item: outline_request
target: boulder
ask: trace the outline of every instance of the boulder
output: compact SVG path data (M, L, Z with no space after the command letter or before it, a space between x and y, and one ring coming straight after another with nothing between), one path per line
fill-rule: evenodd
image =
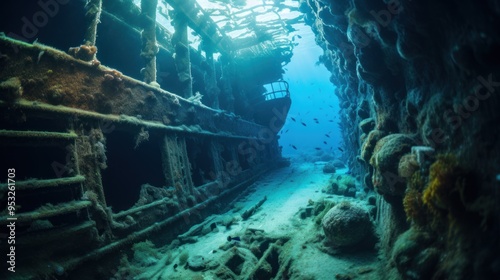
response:
M331 163L335 168L339 169L344 168L346 167L344 163L340 160L338 159L334 159L336 160L331 161Z
M325 235L334 247L344 247L356 245L360 243L368 237L373 237L373 226L368 213L365 209L347 202L343 202L331 208L322 219L322 225Z
M336 171L336 169L332 162L329 162L325 164L323 168L323 173L327 173L327 174L331 173L335 173Z
M189 268L194 271L199 271L203 270L206 266L206 262L204 258L202 256L198 255L190 256L187 262Z

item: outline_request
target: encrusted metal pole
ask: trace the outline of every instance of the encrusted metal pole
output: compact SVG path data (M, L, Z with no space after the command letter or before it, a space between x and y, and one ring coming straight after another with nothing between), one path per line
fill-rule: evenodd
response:
M182 85L182 96L186 98L193 96L192 87L192 83L191 68L189 48L188 35L188 27L187 20L186 16L182 13L176 11L175 15L174 24L175 31L172 37L172 43L175 48L175 57L174 57L179 79Z
M85 45L90 46L96 46L97 30L97 26L100 22L100 20L102 9L102 0L89 0L86 5L86 17L89 23L88 27L86 31L84 41L85 39ZM92 59L96 59L96 54L94 51Z
M234 108L235 98L234 99L232 84L231 86L232 73L234 73L231 61L226 55L222 55L219 59L219 62L221 66L221 70L222 74L220 79L221 83L221 92L222 90L221 98L224 97L223 104L225 104L224 109L228 111L234 112Z
M213 50L213 46L208 42L204 42L204 47L206 56L206 60L207 66L205 83L206 81L206 91L209 93L213 100L211 106L211 107L215 109L219 109L219 95L220 91L217 85L216 75L214 63Z
M145 68L141 70L143 77L143 82L159 87L156 81L156 56L159 50L156 39L156 11L158 0L141 0L141 10L144 20L144 24L142 34L141 32L142 46L141 56L145 61Z

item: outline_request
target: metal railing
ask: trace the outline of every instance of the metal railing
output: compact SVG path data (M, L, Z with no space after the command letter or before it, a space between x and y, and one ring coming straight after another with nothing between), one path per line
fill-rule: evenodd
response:
M266 101L268 101L280 98L290 97L289 86L289 84L285 81L278 81L268 84L264 85L264 86L267 90L267 92L263 94L265 102Z

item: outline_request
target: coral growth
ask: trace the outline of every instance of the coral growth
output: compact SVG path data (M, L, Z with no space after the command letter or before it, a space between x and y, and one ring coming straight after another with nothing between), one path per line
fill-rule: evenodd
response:
M344 195L342 196L354 197L356 194L356 183L355 179L351 176L346 174L342 175L335 175L330 178L329 182L327 187L322 190L324 192L329 194Z
M361 150L361 157L365 162L369 162L370 158L372 157L375 146L378 140L379 140L386 134L382 131L378 130L372 130L368 135L363 144Z
M91 61L94 59L95 55L97 52L97 48L96 46L82 45L79 47L73 47L69 48L68 53L72 56L78 59L86 61Z
M438 157L437 161L432 164L430 170L429 182L423 194L423 202L433 213L438 214L443 210L449 209L452 203L449 196L458 191L456 183L458 183L457 180L463 171L458 166L458 161L454 155L444 155Z
M459 225L486 228L488 220L494 208L494 202L493 198L480 194L480 185L477 184L477 179L472 172L462 167L457 157L451 154L438 155L436 160L430 167L430 172L427 184L424 188L424 181L420 172L416 172L411 178L403 202L404 209L406 213L408 220L414 221L419 227L429 227L435 230L441 229L446 230L450 233L457 229Z
M330 209L322 219L322 224L325 235L332 243L334 247L352 246L358 244L368 237L373 233L373 226L367 211L359 206L353 205L348 202L342 202Z
M89 134L89 138L94 148L94 152L98 164L101 169L106 169L107 167L106 145L106 140L102 132L102 130L98 129L91 129Z
M104 81L110 83L110 82L115 83L121 83L123 80L123 75L120 71L113 69L109 69L111 70L106 70L104 76Z
M403 205L408 221L414 221L416 225L421 226L425 226L427 218L427 213L423 205L422 198L422 193L417 186L421 181L419 173L416 173L412 178L403 200Z
M56 85L51 87L47 90L46 96L49 103L54 105L58 105L62 104L68 94L65 91L60 85Z
M150 266L156 263L157 263L160 258L160 256L154 245L151 241L147 240L146 241L135 243L132 247L132 248L134 252L134 259L135 261L143 266Z
M315 222L318 225L320 225L323 218L326 214L335 204L333 201L321 199L316 202L315 203L313 211L313 214L316 215Z
M107 160L105 143L104 141L100 141L94 144L95 152L96 157L100 168L102 169L106 169L107 167Z
M398 169L398 173L400 177L406 178L410 178L418 169L419 165L417 161L416 155L412 154L404 154L406 155L402 156L399 162Z
M453 154L446 154L438 156L436 161L431 165L430 170L429 181L423 193L423 203L433 215L433 225L435 228L446 224L450 227L449 230L459 225L470 226L471 223L482 228L486 228L488 219L495 206L494 199L489 196L481 195L478 181L474 174L461 166L459 160ZM469 224L463 224L467 222L468 220Z
M404 194L406 187L404 179L398 176L398 170L401 157L410 151L414 143L413 137L405 134L392 134L387 136L386 136L378 141L373 152L373 155L370 160L370 164L374 167L374 172L372 178L372 182L375 188L380 193L395 196Z
M81 199L90 201L92 204L92 216L97 219L97 218L104 223L108 223L111 222L109 216L110 216L110 212L109 208L106 208L104 203L102 203L97 193L93 191L89 190L86 190L82 195Z
M101 63L100 61L96 59L92 59L90 62L91 66L96 67L94 68L98 68L101 64Z
M0 99L4 100L8 102L12 102L15 101L21 97L23 93L23 88L22 88L20 79L16 77L14 77L6 80L0 83L0 93L1 91Z
M149 140L149 132L145 130L143 129L145 128L141 128L141 130L136 137L135 142L134 150L135 149L137 149L140 145L142 143Z
M439 250L434 247L430 247L433 241L432 237L425 233L412 228L411 229L400 235L394 245L391 259L401 275L405 276L404 279L430 279L439 260L440 254Z

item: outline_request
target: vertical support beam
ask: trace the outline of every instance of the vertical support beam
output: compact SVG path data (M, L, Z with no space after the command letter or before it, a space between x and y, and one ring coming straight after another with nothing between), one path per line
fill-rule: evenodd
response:
M102 0L89 0L85 6L86 10L86 19L88 22L88 26L85 35L84 42L85 40L85 45L92 46L96 46L97 30L97 26L100 21L100 18L102 10ZM96 54L94 52L92 60L96 58Z
M208 42L204 42L204 46L206 57L206 61L207 65L205 82L206 86L206 91L212 99L212 104L209 105L215 109L219 109L219 97L220 91L217 85L215 67L213 53L214 55L213 46Z
M164 143L162 151L162 158L164 174L167 185L175 187L179 196L184 196L185 197L193 193L193 184L191 176L191 168L188 157L185 138L174 135L166 135L164 138Z
M158 85L156 82L156 56L159 50L156 39L156 11L158 0L141 0L141 9L143 20L143 30L141 34L142 46L141 56L145 62L145 67L140 71L143 75L143 81L149 84Z
M193 96L192 87L192 83L191 68L189 48L188 35L188 25L186 16L178 11L175 16L174 24L175 31L172 37L172 43L175 48L175 62L178 74L179 79L182 85L181 93L180 95L186 98Z
M235 72L231 70L232 62L224 55L220 57L219 61L221 65L221 69L222 75L221 79L222 85L222 92L221 96L225 98L224 103L225 105L223 109L228 110L226 111L234 112L234 104L235 100L231 83L233 73Z
M214 174L221 174L222 170L223 172L225 167L224 165L221 154L221 149L222 149L226 148L221 144L217 142L211 140L210 144L211 154L212 157L214 170L213 169Z
M104 145L105 141L101 128L95 127L86 133L84 128L78 128L76 132L79 136L75 142L75 153L74 155L78 172L78 174L84 175L86 179L82 187L82 191L92 203L92 205L88 210L92 220L96 221L96 227L101 234L104 232L111 233L111 222L112 218L109 212L105 210L107 206L105 196L104 185L103 187L102 181L101 170L105 168L97 157L97 155L104 156L105 146L99 146ZM74 123L73 127L79 127L79 123Z

